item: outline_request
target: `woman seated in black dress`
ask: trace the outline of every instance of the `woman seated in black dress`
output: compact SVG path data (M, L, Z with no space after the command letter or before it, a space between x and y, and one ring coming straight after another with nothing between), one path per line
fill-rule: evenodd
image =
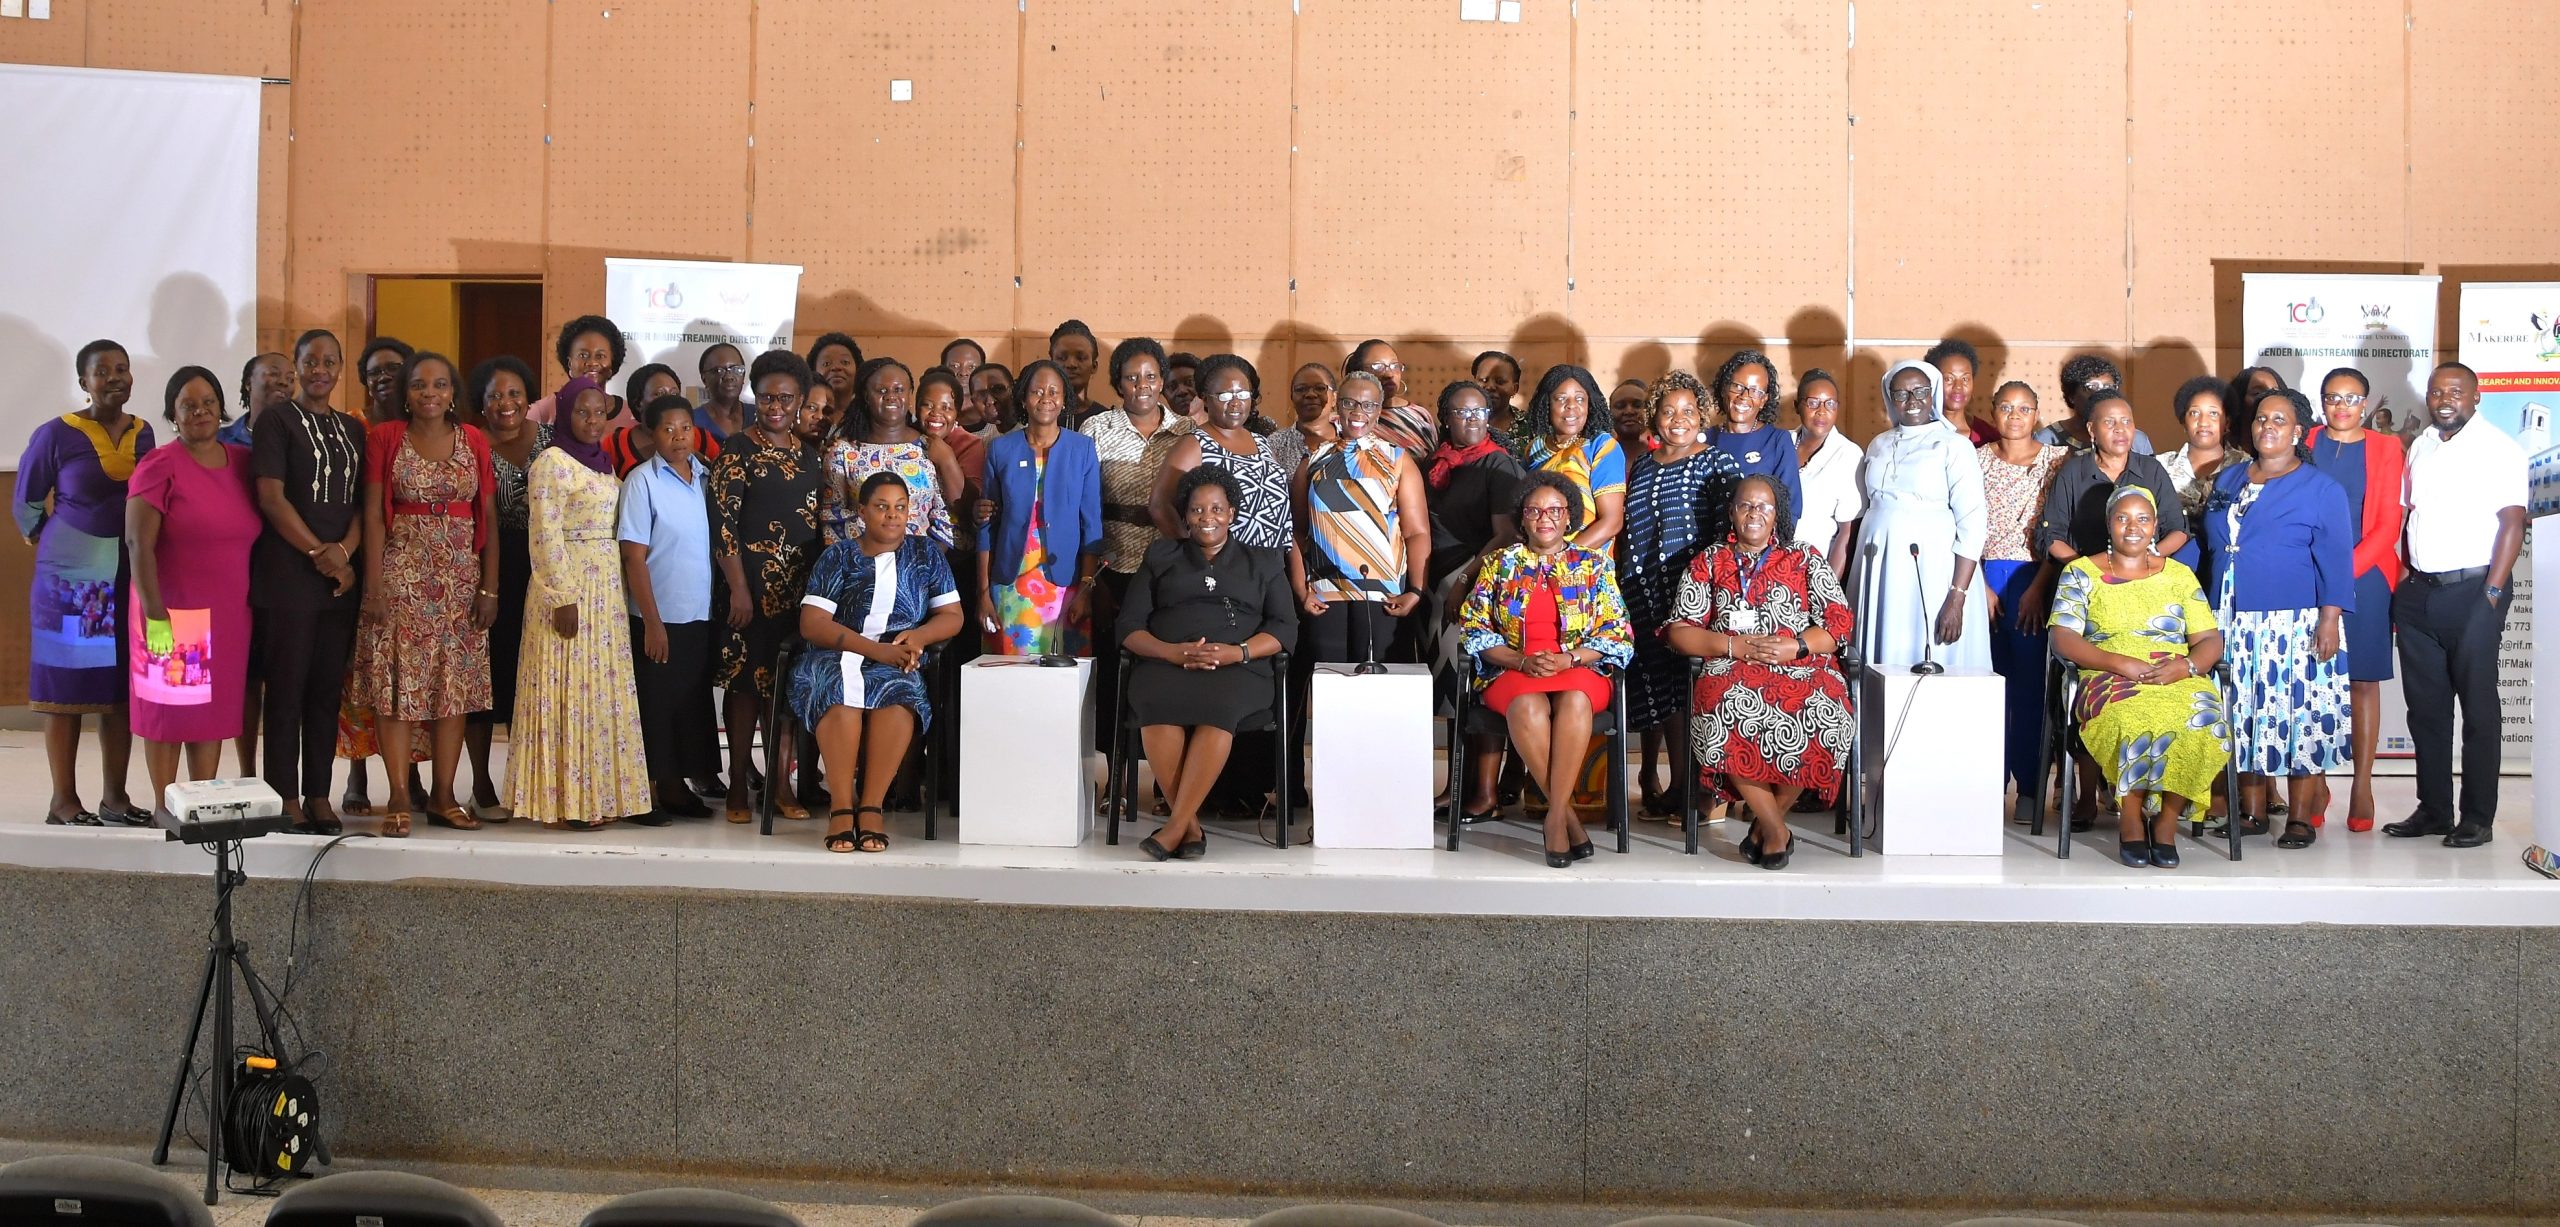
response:
M1123 603L1117 630L1123 646L1137 656L1127 699L1161 792L1170 800L1170 818L1139 846L1152 860L1199 859L1206 853L1197 813L1226 762L1239 726L1269 709L1274 698L1272 658L1293 644L1298 620L1281 552L1236 544L1230 534L1243 491L1225 468L1202 464L1183 475L1173 495L1187 539L1158 541L1150 547Z

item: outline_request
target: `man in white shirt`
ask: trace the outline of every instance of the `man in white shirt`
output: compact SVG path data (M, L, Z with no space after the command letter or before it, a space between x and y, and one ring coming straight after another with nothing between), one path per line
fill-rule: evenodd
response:
M2497 669L2513 568L2521 548L2527 517L2528 461L2520 445L2494 425L2474 422L2480 396L2475 372L2460 363L2444 363L2431 374L2425 404L2428 425L2409 449L2402 501L2409 513L2402 540L2410 567L2391 601L2419 784L2419 807L2407 820L2386 825L2386 835L2403 838L2440 836L2447 847L2466 848L2489 844L2497 805L2502 735ZM2458 814L2452 777L2455 705L2462 716L2461 787Z

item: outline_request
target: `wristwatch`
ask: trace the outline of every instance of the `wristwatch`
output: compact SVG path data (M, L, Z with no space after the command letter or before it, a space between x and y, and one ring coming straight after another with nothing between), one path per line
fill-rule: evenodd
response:
M2506 587L2498 585L2484 585L2484 592L2492 602L2504 599L2508 592Z
M1810 649L1809 644L1801 631L1792 631L1791 635L1799 650L1799 660L1808 658L1813 654Z

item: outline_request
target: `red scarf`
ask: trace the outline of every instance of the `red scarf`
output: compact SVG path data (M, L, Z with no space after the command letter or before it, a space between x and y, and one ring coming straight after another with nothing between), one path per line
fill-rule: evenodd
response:
M1444 441L1438 445L1429 457L1425 474L1427 486L1434 491L1444 491L1456 470L1501 450L1500 445L1488 436L1474 445L1465 449L1456 448Z

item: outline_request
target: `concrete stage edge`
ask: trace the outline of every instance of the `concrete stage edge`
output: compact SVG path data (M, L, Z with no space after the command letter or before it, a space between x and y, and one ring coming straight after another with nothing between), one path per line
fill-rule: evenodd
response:
M2528 1213L2560 1209L2560 1073L2553 1068L2560 934L2540 924L2267 925L1724 919L1040 905L857 894L324 879L313 889L293 1007L332 1065L320 1083L333 1140L350 1159L551 1165L723 1175L1514 1200ZM148 1145L201 959L212 888L199 873L0 865L0 1136ZM294 879L269 872L288 849L267 840L241 897L240 925L269 981L282 982Z

